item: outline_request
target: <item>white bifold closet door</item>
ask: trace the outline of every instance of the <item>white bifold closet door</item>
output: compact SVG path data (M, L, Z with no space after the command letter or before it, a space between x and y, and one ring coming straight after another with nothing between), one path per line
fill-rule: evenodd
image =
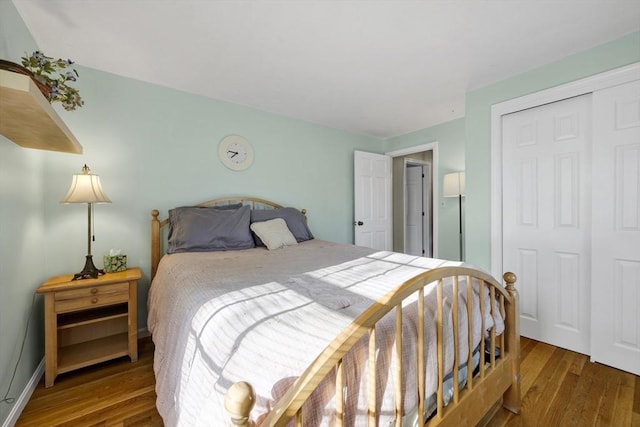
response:
M593 93L594 136L592 179L593 192L592 277L592 359L617 368L640 375L640 80Z
M515 271L518 276L517 286L520 293L521 335L590 355L593 360L640 375L640 82L636 81L503 116L503 265L505 270Z
M591 210L589 169L591 158L590 112L591 94L557 102L503 116L503 263L505 271L515 271L518 277L517 285L520 295L521 335L587 354L590 346L590 250Z

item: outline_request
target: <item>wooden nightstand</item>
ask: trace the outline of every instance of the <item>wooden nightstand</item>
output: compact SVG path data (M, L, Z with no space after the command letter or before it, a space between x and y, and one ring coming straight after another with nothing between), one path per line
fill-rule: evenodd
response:
M130 268L122 272L108 273L97 278L72 281L73 275L52 277L38 288L37 293L44 293L45 319L45 387L52 386L57 375L66 372L122 356L130 356L132 363L138 360L137 341L137 281L142 277L139 268Z

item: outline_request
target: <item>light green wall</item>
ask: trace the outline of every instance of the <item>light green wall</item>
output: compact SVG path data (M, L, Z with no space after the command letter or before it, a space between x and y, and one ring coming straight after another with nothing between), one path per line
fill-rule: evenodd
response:
M490 173L491 169L490 146L490 110L492 105L497 103L556 86L582 78L640 61L640 33L633 33L614 41L569 57L486 87L467 93L466 98L466 138L465 155L468 160L466 166L466 187L467 191L465 224L466 228L466 239L465 243L467 260L490 270L491 248L490 211Z
M46 264L44 216L44 152L21 148L0 135L0 395L2 400L7 392L18 357L28 318L32 317L21 360L8 398L18 397L43 357L44 348L42 310L42 297L37 297L32 316L30 309L35 290L46 277ZM16 61L27 51L32 51L37 46L10 1L0 0L0 58ZM14 404L0 402L0 424L8 417Z
M451 172L460 171L465 169L464 155L465 119L458 119L387 140L386 152L388 152L438 141L438 183L442 184L444 175ZM443 198L439 190L440 198L435 202L434 206L438 211L439 220L438 237L439 258L455 260L459 259L459 224L458 199Z
M59 202L68 189L72 173L78 173L85 162L93 172L100 175L104 191L112 199L112 204L96 205L94 211L96 240L93 246L94 259L98 259L111 248L122 249L128 256L128 264L142 267L143 273L139 295L139 326L146 325L146 301L150 269L149 229L150 211L157 207L165 218L169 209L227 195L254 195L308 210L309 225L317 238L341 242L353 242L353 150L381 151L383 141L279 116L81 67L78 86L86 104L79 111L59 113L85 149L82 156L47 152L45 192L48 274L64 274L81 269L86 251L86 208L78 205L63 205ZM217 159L217 146L221 138L229 134L244 135L254 145L255 161L248 170L237 172L226 169Z

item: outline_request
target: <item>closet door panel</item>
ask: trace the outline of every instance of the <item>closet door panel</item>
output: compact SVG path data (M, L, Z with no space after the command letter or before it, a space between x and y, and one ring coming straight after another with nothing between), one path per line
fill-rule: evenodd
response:
M591 96L585 95L506 115L502 117L503 177L503 270L517 272L518 278L516 285L520 293L521 335L583 353L588 353L590 348L590 283L589 248L591 224L589 211L591 207L589 174L591 149Z
M598 117L594 124L593 179L592 288L592 326L593 334L591 354L593 360L640 375L640 120L640 80L596 92L593 96L594 117Z

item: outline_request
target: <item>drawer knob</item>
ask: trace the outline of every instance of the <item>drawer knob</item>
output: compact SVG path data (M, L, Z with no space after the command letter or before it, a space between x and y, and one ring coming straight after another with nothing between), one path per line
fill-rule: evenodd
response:
M92 298L91 302L93 303L97 303L98 302L98 298Z
M96 294L98 291L98 289L96 288L92 288L91 291L92 294Z

